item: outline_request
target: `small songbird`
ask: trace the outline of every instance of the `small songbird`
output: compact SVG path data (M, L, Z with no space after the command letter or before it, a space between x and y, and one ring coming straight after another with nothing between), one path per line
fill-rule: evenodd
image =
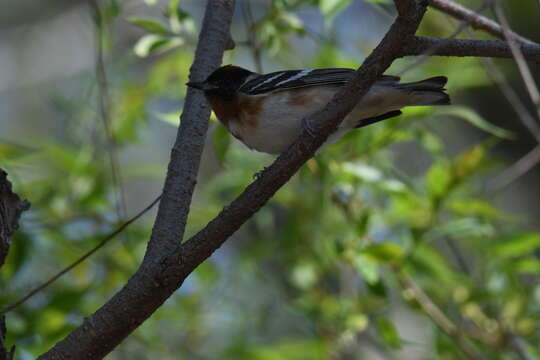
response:
M286 150L295 140L307 124L303 120L324 107L341 87L354 76L354 69L336 68L279 71L267 74L258 74L237 66L228 65L215 70L205 81L186 83L189 86L203 91L217 117L229 131L249 148L265 153L278 154ZM371 123L400 115L400 109L406 106L431 105L450 105L450 99L444 88L448 78L442 76L434 77L417 82L399 83L399 77L384 75L373 85L369 91L342 122L336 132L329 137L326 143L333 143L347 132Z

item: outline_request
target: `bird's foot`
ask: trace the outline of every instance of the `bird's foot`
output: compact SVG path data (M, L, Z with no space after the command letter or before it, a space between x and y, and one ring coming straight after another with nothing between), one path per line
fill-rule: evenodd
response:
M268 167L264 167L263 169L257 172L252 176L253 180L257 180L261 177L263 173L267 168Z
M302 127L309 136L314 137L315 137L315 131L310 122L310 121L305 118L303 118L302 121Z

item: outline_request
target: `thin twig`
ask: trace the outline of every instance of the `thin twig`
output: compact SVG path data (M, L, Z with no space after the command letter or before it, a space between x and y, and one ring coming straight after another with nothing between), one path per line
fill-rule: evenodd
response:
M536 108L538 118L540 121L540 93L537 87L529 67L528 66L526 60L514 34L511 30L508 22L500 5L498 0L496 0L494 6L494 11L498 20L501 24L505 38L509 46L518 67L518 68L531 100Z
M255 68L258 73L262 73L263 71L261 52L261 49L257 43L255 28L256 23L255 23L251 6L251 0L242 0L242 10L243 14L246 33L248 40L247 42L251 52L255 66Z
M417 58L413 62L409 64L403 69L397 72L397 75L400 76L418 66L423 63L432 55L436 52L441 45L440 43L436 43L438 44L433 44L430 48L426 49L423 53L419 54ZM463 19L458 26L455 31L448 36L447 39L452 39L459 35L469 24L470 19ZM483 11L488 7L491 0L485 0L478 8L475 12L479 13Z
M3 315L13 310L24 303L32 297L46 288L75 267L80 264L89 257L95 253L134 222L147 212L161 199L161 195L155 199L146 207L134 216L125 222L119 227L103 239L93 248L81 256L76 260L43 283L33 289L21 298L0 311L0 315Z
M518 117L527 128L531 134L537 141L540 145L540 126L529 112L527 108L520 98L503 75L497 68L494 63L493 60L485 58L479 58L487 74L499 88L518 116Z
M473 28L482 30L492 35L501 39L505 39L501 26L494 21L478 13L478 11L472 11L450 0L431 0L430 5L431 6L459 20L464 21ZM513 33L515 38L525 44L536 44L536 43L526 38L515 33Z
M103 19L97 0L90 0L89 2L94 18L96 29L96 48L95 69L97 77L98 89L98 103L100 115L105 132L106 142L106 149L109 159L111 170L111 174L114 190L116 211L118 220L125 218L127 215L127 209L125 195L123 187L123 183L116 151L116 148L112 132L111 126L109 94L108 82L104 62L103 38L105 35L103 29L104 26Z
M409 278L405 275L401 273L399 269L394 269L400 283L405 292L417 301L424 313L433 320L433 322L451 338L455 341L459 348L468 359L473 360L479 360L484 358L463 335L461 331L444 313L431 299L428 295Z
M528 153L491 181L488 185L488 189L492 190L496 190L501 189L507 186L529 171L540 162L540 145L537 145L533 150Z

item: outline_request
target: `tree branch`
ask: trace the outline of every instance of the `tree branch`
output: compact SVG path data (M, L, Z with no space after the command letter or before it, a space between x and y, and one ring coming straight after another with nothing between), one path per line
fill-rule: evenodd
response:
M21 201L18 195L12 192L11 184L7 179L7 173L0 168L0 269L4 264L8 254L12 236L18 227L19 219L22 213L30 208L30 203L26 200ZM9 351L5 346L6 333L7 331L4 314L0 314L0 360L13 360L15 348L14 345Z
M466 57L472 56L477 57L509 58L513 57L511 49L505 41L495 40L477 40L455 39L447 39L419 36L414 38L405 45L402 52L401 56L409 56L422 55L428 52L430 55L443 56ZM540 45L536 44L521 44L520 48L524 56L528 61L535 62L540 62Z
M429 5L455 18L466 22L473 28L482 30L492 35L501 39L505 39L502 27L496 22L488 18L466 8L450 0L431 0ZM533 45L537 45L536 43L513 32L515 38L524 44Z
M409 278L398 269L394 269L401 287L404 289L404 294L417 301L420 307L425 314L432 319L435 324L451 338L455 341L459 348L468 359L473 360L480 360L484 358L469 342L463 335L463 333L444 313L431 299L428 295Z
M31 290L25 295L11 304L0 310L0 316L12 311L43 290L55 282L61 277L83 262L107 244L114 238L125 230L129 226L149 211L161 198L161 194L147 206L125 222L105 237L95 246L73 262L39 285Z
M162 200L147 252L140 268L123 289L106 304L51 350L39 359L98 359L104 356L157 309L182 283L184 279L262 206L309 159L379 77L399 55L405 41L413 37L425 10L424 6L418 7L414 0L394 0L400 14L382 41L357 72L355 78L340 91L324 109L308 119L316 130L314 137L304 132L299 139L251 184L231 205L227 207L201 231L180 247L179 240L183 234L184 228L205 134L209 112L208 105L192 91L188 91L185 108L177 141L173 149ZM214 0L209 1L196 57L192 72L192 80L203 80L212 68L216 67L229 36L228 29L235 1Z
M159 307L179 287L190 273L216 250L269 200L315 152L396 58L408 55L419 55L429 49L434 49L434 55L512 57L508 47L503 41L482 41L426 38L414 36L425 10L425 5L419 5L413 0L394 0L399 15L382 41L357 71L354 78L344 88L340 90L326 107L307 119L314 129L314 136L304 131L298 140L268 168L263 171L251 185L202 230L184 243L180 244L184 231L208 124L209 108L201 93L189 89L176 141L173 147L162 199L144 260L139 269L122 289L101 308L85 320L83 324L38 359L99 359L106 355ZM190 80L197 81L204 80L210 72L219 66L223 51L231 46L229 30L235 0L209 0L193 66L191 70ZM522 45L522 51L529 60L540 61L540 45Z
M173 148L157 217L143 262L140 267L124 287L105 304L93 314L85 319L83 324L38 359L101 359L107 354L155 311L180 285L183 279L179 277L170 280L165 270L175 266L176 253L183 235L207 130L210 111L208 104L201 93L190 89L187 94L176 141ZM211 72L220 65L224 50L232 46L229 30L235 4L235 0L209 0L207 4L194 62L190 72L190 80L199 81L205 79Z
M400 14L387 33L382 41L368 57L357 71L354 78L343 88L339 91L326 107L306 120L313 125L315 135L311 136L305 131L289 149L278 157L272 165L261 172L257 179L245 189L243 193L228 206L224 208L218 216L208 223L206 227L182 245L179 254L179 266L178 271L183 275L189 273L225 242L234 232L266 203L280 187L284 185L305 162L313 156L315 152L338 126L341 121L369 90L372 85L401 53L401 48L408 39L413 37L425 10L424 6L417 6L414 0L396 0L396 5L400 11Z

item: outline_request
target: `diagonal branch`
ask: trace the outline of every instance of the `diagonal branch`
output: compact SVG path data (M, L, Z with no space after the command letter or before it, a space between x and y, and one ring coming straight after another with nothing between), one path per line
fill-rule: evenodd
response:
M450 0L431 0L430 6L450 15L455 18L466 22L473 28L482 30L492 35L501 39L505 38L502 27L496 22L490 19L464 7ZM515 33L512 33L515 38L524 44L535 45L536 43Z
M83 324L39 358L44 359L100 359L110 352L138 326L148 318L180 285L183 279L177 278L168 281L165 271L169 266L173 266L175 257L170 256L178 251L180 241L183 235L208 125L210 109L202 94L188 89L177 138L173 148L158 213L143 263L127 284L104 305L93 314L86 318ZM235 4L235 0L208 0L200 36L190 76L192 80L201 80L207 77L209 73L220 65L224 49L232 47L229 30Z
M530 70L525 59L525 55L520 48L519 43L514 34L510 29L510 26L498 1L496 1L494 5L494 11L501 24L505 38L509 46L517 66L527 90L530 98L536 109L538 118L540 121L540 93Z
M322 144L331 132L335 130L341 121L367 92L371 86L401 52L401 48L406 41L413 37L425 10L424 6L417 6L415 2L411 0L396 1L400 14L382 41L357 71L355 77L340 91L336 95L326 107L306 120L312 124L316 134L312 137L305 131L298 140L268 168L259 175L256 181L249 185L240 196L228 206L202 230L182 245L179 254L179 266L177 270L181 276L185 276L214 252L218 248L246 221L266 203L315 152Z
M157 309L182 283L187 276L246 221L265 204L316 151L379 77L399 55L404 42L413 37L425 10L425 6L418 6L414 0L394 0L400 14L385 37L357 72L355 78L337 94L324 109L308 119L313 125L315 135L304 132L299 139L251 184L241 195L202 230L180 247L179 242L183 234L191 196L196 179L196 174L206 130L209 112L208 105L193 92L189 91L183 116L178 138L173 149L162 199L150 242L142 265L122 290L94 314L85 319L84 323L39 359L98 359L103 357ZM234 4L232 0L209 0L195 62L192 71L192 80L202 80L217 63L229 38L228 31Z

